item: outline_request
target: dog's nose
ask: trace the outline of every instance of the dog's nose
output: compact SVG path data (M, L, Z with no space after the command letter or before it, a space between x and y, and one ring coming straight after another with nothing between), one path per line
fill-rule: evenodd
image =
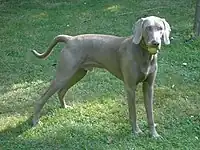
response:
M153 40L152 43L152 45L157 46L159 46L159 43L157 41Z

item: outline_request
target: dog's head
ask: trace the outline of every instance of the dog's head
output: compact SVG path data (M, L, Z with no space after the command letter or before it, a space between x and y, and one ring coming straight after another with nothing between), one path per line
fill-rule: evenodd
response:
M157 49L158 51L161 47L161 43L162 39L166 45L170 44L170 40L169 37L171 29L170 26L165 19L153 16L149 16L149 17L139 19L136 23L133 32L133 43L138 44L143 40L143 42L150 52L151 53L157 53Z

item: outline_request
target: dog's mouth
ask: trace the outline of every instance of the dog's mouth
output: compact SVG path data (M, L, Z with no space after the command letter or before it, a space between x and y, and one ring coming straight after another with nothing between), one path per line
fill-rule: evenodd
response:
M150 42L149 43L144 41L143 39L140 44L141 46L142 47L147 50L150 54L154 55L158 53L160 50L161 45L159 43L153 44L154 43Z
M159 52L161 45L160 43L155 40L151 40L153 41L146 42L146 47L149 53L151 54L155 54Z

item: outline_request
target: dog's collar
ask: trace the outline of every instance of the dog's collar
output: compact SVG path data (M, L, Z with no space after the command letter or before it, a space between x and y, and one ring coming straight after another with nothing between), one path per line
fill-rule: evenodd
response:
M145 43L144 39L142 39L139 44L143 49L148 51L148 48L146 44Z

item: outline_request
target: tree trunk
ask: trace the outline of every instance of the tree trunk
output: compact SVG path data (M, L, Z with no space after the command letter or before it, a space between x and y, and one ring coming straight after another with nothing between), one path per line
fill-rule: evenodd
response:
M194 28L194 32L196 36L199 36L200 34L200 0L196 0L196 4L195 17Z

